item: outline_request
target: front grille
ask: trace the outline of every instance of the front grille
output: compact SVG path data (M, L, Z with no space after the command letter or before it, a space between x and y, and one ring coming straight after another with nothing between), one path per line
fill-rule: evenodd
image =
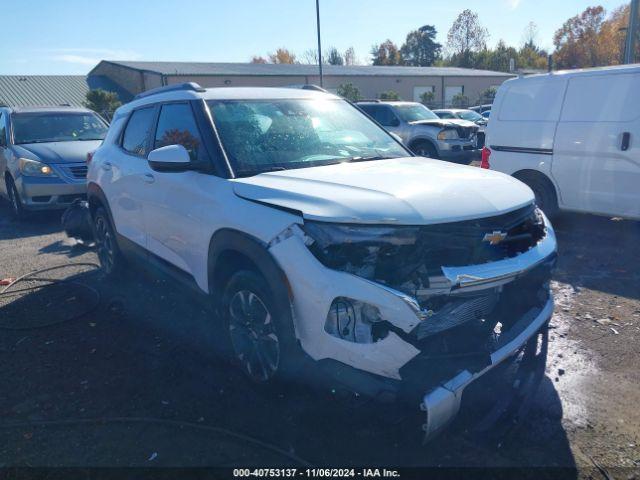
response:
M81 166L72 166L68 167L68 170L74 178L79 179L83 179L87 177L87 174L88 168L85 164Z
M460 138L464 139L468 139L469 138L474 134L477 129L474 127L457 127L457 131Z
M532 204L526 207L499 216L460 222L419 227L418 241L413 245L396 246L392 245L381 247L373 276L375 280L411 294L415 294L414 289L429 288L429 277L442 276L441 266L455 267L481 264L513 257L528 250L537 244L544 237L544 227ZM483 241L486 235L495 232L505 233L506 237L499 243L493 245L488 241Z

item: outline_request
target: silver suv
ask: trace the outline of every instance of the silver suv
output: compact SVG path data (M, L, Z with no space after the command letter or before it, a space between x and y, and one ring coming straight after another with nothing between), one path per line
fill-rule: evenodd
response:
M10 202L15 216L20 217L28 210L62 209L77 199L86 196L87 154L99 146L107 131L107 123L93 111L84 108L62 107L40 107L18 108L0 107L0 196L6 196Z
M479 128L475 123L464 120L456 119L449 120L442 119L422 104L414 102L384 101L360 101L356 105L386 129L400 137L404 143L417 155L459 163L467 164L480 157L480 151L478 147L477 135Z

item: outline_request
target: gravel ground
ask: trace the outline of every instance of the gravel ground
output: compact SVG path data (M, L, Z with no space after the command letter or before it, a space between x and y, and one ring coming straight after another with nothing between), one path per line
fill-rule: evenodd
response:
M208 349L199 332L214 320L203 304L180 287L136 267L119 282L108 282L89 267L77 267L45 275L75 279L75 283L0 299L0 466L176 466L283 465L302 460L317 465L359 465L501 467L567 467L561 472L582 478L631 478L640 474L640 361L640 224L579 215L565 215L556 221L561 255L553 283L557 305L552 325L548 368L526 421L501 439L471 436L459 424L425 447L409 432L403 435L390 420L390 408L346 401L325 392L292 385L277 392L259 391ZM17 277L34 270L71 262L97 262L94 253L65 238L59 227L59 214L40 214L21 224L9 221L6 205L0 203L0 278Z

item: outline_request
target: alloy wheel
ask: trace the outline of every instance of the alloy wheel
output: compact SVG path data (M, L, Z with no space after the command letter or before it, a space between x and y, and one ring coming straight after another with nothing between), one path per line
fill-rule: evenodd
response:
M103 268L109 274L113 269L115 261L115 252L112 233L105 218L101 216L97 217L95 226L96 236L96 244L98 257Z
M272 316L265 304L256 293L246 290L240 290L234 294L229 303L229 332L233 349L244 371L250 378L259 383L266 383L277 373L280 360L280 343L272 320Z

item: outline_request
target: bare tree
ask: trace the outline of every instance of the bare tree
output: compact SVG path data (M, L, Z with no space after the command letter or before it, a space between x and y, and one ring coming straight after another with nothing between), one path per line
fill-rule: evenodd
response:
M486 46L489 35L488 30L482 26L476 13L468 9L466 9L457 17L447 35L447 47L455 63L463 67L470 67L473 62L472 57L474 53L484 50Z
M318 64L318 54L316 49L308 49L300 56L301 60L301 63L316 65Z
M258 64L264 64L268 63L266 59L264 57L260 56L254 55L251 60L251 63Z
M353 47L350 47L344 52L343 56L344 60L344 65L357 65L358 63L358 59L357 59L355 51Z

